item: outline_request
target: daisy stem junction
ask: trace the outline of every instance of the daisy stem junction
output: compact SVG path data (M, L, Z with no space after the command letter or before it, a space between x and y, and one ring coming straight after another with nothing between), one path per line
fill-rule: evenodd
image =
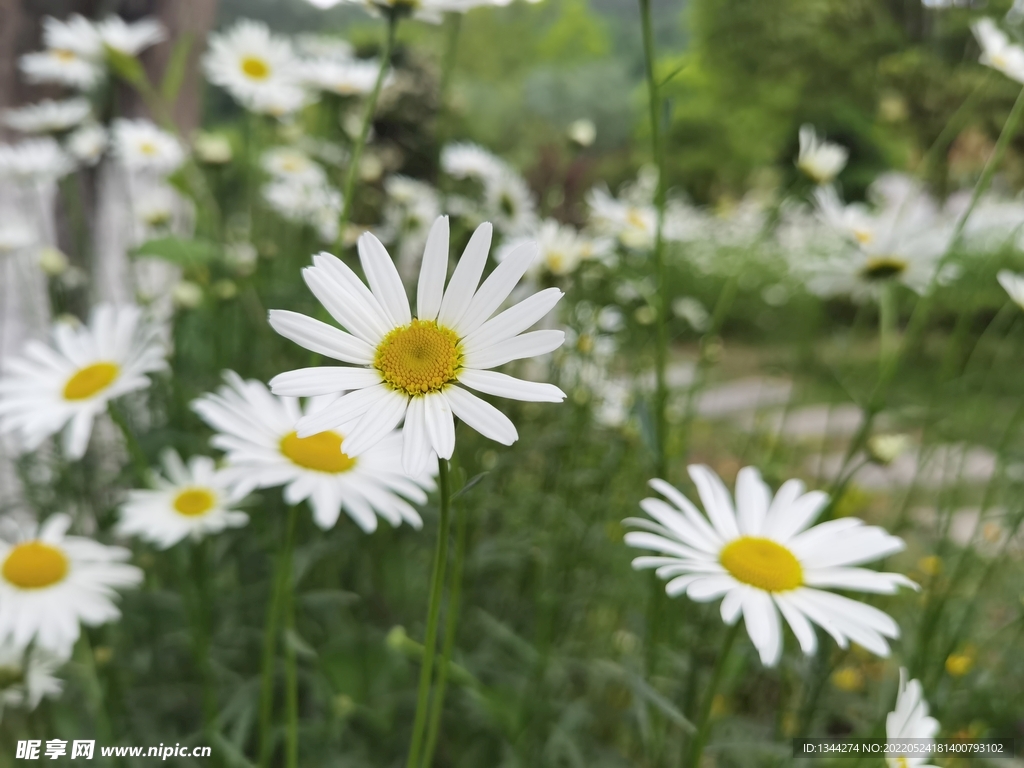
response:
M459 503L456 515L456 547L451 576L450 590L445 625L445 633L442 648L441 660L431 708L423 760L420 768L430 768L433 759L439 733L447 680L456 632L461 597L462 577L465 556L467 519L464 503Z
M417 704L409 753L406 768L417 768L420 762L427 719L433 667L436 645L447 555L450 523L451 493L448 461L438 457L438 481L440 497L440 512L438 534L431 578L423 658L418 687Z
M293 548L297 515L297 505L291 505L288 510L284 546L278 556L265 628L261 677L259 727L260 740L258 765L264 768L270 764L272 749L271 727L273 705L274 673L278 626L284 600L289 587L291 567L291 556Z
M713 703L725 671L732 648L739 633L741 622L737 619L728 629L717 656L710 680L706 690L697 722L697 731L690 742L688 756L683 768L696 768L700 765L701 756L709 735L711 712Z
M367 140L381 90L388 71L395 42L399 18L399 13L393 12L388 15L387 30L384 48L381 55L380 68L374 86L367 101L360 131L352 147L348 170L343 191L342 210L339 221L337 249L339 253L343 250L346 229L352 213L353 195L362 153Z

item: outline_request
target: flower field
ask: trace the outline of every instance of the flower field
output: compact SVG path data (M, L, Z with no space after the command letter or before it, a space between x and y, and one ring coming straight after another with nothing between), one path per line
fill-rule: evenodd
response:
M275 3L160 2L14 12L26 34L0 39L16 87L0 79L0 301L0 767L37 759L95 759L101 764L441 768L677 768L803 765L1016 766L1012 740L1024 745L1024 205L1024 9L1004 3L801 0L761 6L740 0L297 0ZM911 740L874 753L856 740ZM831 739L800 756L796 739Z

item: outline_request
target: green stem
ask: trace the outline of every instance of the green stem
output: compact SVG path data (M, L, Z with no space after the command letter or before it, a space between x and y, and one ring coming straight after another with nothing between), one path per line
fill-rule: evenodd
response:
M879 301L879 344L880 378L884 377L888 368L892 363L893 356L897 350L897 327L898 321L896 297L896 284L892 281L888 281L882 286Z
M438 457L440 504L440 513L438 533L431 578L424 652L418 687L417 704L409 753L406 768L417 768L423 743L432 677L447 556L449 532L451 497L448 461Z
M112 744L113 734L105 706L103 686L101 682L96 668L94 652L88 636L87 630L83 628L75 650L76 655L86 674L86 686L90 700L89 705L94 718L97 735L102 743Z
M447 680L455 639L461 596L463 567L465 558L467 519L464 501L458 505L456 520L456 547L451 576L449 600L445 622L445 633L443 642L441 660L433 696L423 760L420 768L431 768L439 732Z
M212 743L212 735L216 713L216 697L213 685L210 661L211 629L209 625L211 615L208 597L209 591L207 559L208 555L206 542L200 542L191 546L192 574L186 574L186 583L193 580L195 587L194 624L194 649L202 686L202 724L204 736L208 743Z
M741 623L738 619L727 631L712 672L712 676L705 694L705 698L702 704L699 720L697 722L697 732L690 744L688 759L684 764L685 768L697 768L709 735L710 727L710 717L712 706L723 676L731 650L739 633Z
M655 358L656 388L654 404L657 448L656 463L656 477L666 477L668 448L666 410L668 393L667 389L666 372L668 356L668 311L669 299L664 256L663 228L667 195L664 165L664 148L661 133L661 113L662 103L654 70L655 62L655 52L649 0L639 0L649 106L649 115L653 158L658 172L658 181L655 194L656 220L653 252L654 270L658 288L656 312L656 354Z
M124 412L113 402L108 402L108 411L112 419L124 436L127 448L137 476L139 480L145 480L148 470L148 460Z
M297 663L295 647L290 637L286 637L285 644L285 674L286 744L286 768L298 768L298 694ZM291 634L295 629L295 618L294 583L285 595L285 622L286 633Z
M388 17L388 23L385 46L381 56L380 69L373 89L368 99L359 135L352 148L349 167L343 191L343 207L339 222L337 249L340 254L343 248L345 233L352 211L354 191L362 152L367 140L381 90L389 68L395 41L399 17L398 13L391 13Z
M271 596L265 625L261 677L259 728L260 740L258 765L262 768L269 766L272 752L272 740L271 735L274 685L274 671L279 619L290 579L291 559L297 515L297 506L293 505L288 509L284 547L278 555Z

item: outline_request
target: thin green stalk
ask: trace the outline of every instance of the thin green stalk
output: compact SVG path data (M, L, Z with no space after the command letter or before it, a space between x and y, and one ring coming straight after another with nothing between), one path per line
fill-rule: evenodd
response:
M83 628L79 641L76 645L75 652L79 662L85 671L87 694L91 700L88 705L94 718L97 736L101 743L112 744L113 735L105 704L103 687L96 668L94 652L88 635L88 631Z
M466 547L467 516L464 501L458 505L456 517L456 547L451 576L450 589L445 625L445 633L442 648L441 660L433 695L423 761L420 768L431 768L439 732L448 673L455 640L461 598L462 578Z
M209 600L208 566L207 568L208 551L207 542L200 542L190 547L191 561L191 574L187 574L186 583L193 581L195 586L194 625L194 651L201 680L202 700L202 727L207 743L212 743L212 736L217 709L215 691L213 685L210 661L211 630L210 626L211 616Z
M297 516L297 506L293 505L288 509L284 546L278 555L271 596L265 625L261 677L259 728L260 740L258 765L262 768L269 766L272 752L272 740L271 736L274 682L274 672L279 620L290 580L291 562Z
M352 148L349 167L343 191L343 207L339 222L337 249L340 254L343 248L346 229L350 219L353 203L353 196L362 152L367 140L381 90L388 71L396 37L399 18L399 14L395 12L389 14L385 46L381 56L380 69L373 89L368 99L359 135Z
M896 286L893 281L888 281L882 286L879 301L879 345L880 377L884 376L887 369L892 363L893 356L897 351L897 327L898 321L896 295Z
M710 715L714 699L718 691L728 660L741 626L740 622L736 621L727 631L712 672L712 676L706 691L699 718L697 722L697 733L691 741L687 760L684 764L685 768L697 768L709 735L710 727Z
M649 0L639 0L649 106L649 115L653 157L658 173L658 180L655 195L656 220L653 253L654 268L657 285L655 370L656 376L656 388L654 405L656 432L656 477L666 477L668 449L666 409L668 396L666 374L668 354L668 310L669 300L664 255L663 228L667 194L664 167L664 148L661 133L661 115L662 103L654 70L655 62L655 52Z
M298 694L297 663L295 647L290 638L286 638L284 645L285 651L285 699L286 721L286 768L298 768ZM294 633L295 627L295 616L294 583L286 592L285 601L285 627L288 634Z
M406 768L417 768L423 745L436 645L448 547L451 501L449 466L447 460L438 458L440 504L440 513L438 535L431 578L423 661L419 680L416 711Z
M109 402L108 407L108 412L124 437L126 444L134 469L139 480L145 480L148 470L148 460L124 412L113 402Z

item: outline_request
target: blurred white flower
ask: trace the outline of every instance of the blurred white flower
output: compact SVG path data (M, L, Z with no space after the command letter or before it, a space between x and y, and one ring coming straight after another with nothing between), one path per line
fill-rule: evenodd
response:
M361 5L374 13L396 13L400 15L411 15L418 19L438 24L446 12L464 12L480 7L509 5L513 0L309 0L321 8L331 7L339 2ZM529 0L534 3L539 0Z
M877 560L904 549L903 540L849 516L810 526L828 502L828 495L819 491L806 492L801 480L788 480L774 496L755 467L741 468L736 481L736 502L716 473L704 465L691 465L688 469L704 507L704 515L680 491L661 479L650 480L650 485L671 503L653 497L642 500L641 507L653 520L630 518L623 522L641 530L625 534L626 545L659 553L634 559L635 569L656 568L658 577L669 579L665 591L672 597L685 594L698 603L722 598L721 619L731 626L743 615L748 633L765 666L776 666L782 654L783 636L779 613L785 618L806 655L817 652L817 637L811 622L822 627L844 649L852 642L882 657L891 651L886 639L901 636L895 620L875 607L829 592L827 588L892 595L901 586L918 587L902 574L878 572L854 566Z
M314 227L325 242L332 242L337 238L339 217L342 209L343 200L340 192L327 184L319 182L308 183L282 179L278 179L270 182L262 187L262 195L266 203L284 218L295 223L306 224Z
M46 100L15 109L4 110L3 119L6 125L22 133L46 133L63 132L81 123L91 113L91 106L88 100L83 98L75 98L62 101Z
M179 141L171 134L161 129L152 122L145 119L130 120L119 118L112 123L112 143L114 152L127 169L136 172L149 172L161 175L167 175L173 172L184 162L185 153Z
M497 176L505 170L506 164L494 154L476 144L465 142L446 145L442 150L440 162L442 170L452 177L461 179L472 178L482 181L489 178Z
M27 450L35 450L45 439L63 430L63 448L67 459L76 460L85 454L95 418L106 410L109 402L127 393L147 388L151 384L147 374L166 368L166 352L159 329L144 320L140 308L133 306L117 307L102 303L94 308L88 326L56 322L52 328L54 347L32 340L25 346L23 356L9 358L0 385L0 434L17 434Z
M165 230L171 224L180 205L179 195L173 188L165 184L145 184L135 191L132 206L133 211L137 219L149 229L158 230Z
M19 68L29 83L62 85L80 90L88 90L97 84L102 77L103 71L100 66L70 50L51 49L25 54L19 58Z
M338 402L336 396L312 397L302 406L297 398L273 396L260 381L243 381L235 372L225 373L226 384L215 393L207 394L192 403L193 408L217 433L210 442L227 453L220 478L231 483L235 493L242 496L258 488L285 486L284 499L291 505L308 499L316 525L325 530L335 525L342 510L367 534L376 530L379 516L397 528L404 521L418 529L423 525L420 516L408 501L421 505L427 501L426 491L434 488L431 470L410 476L400 471L395 459L402 454L402 435L390 429L377 446L353 458L344 451L351 422L338 428L301 437L297 432L300 419L324 413Z
M152 489L138 489L130 491L127 499L119 509L120 517L116 530L120 536L137 536L163 550L187 538L197 541L208 535L232 528L244 526L249 520L248 515L234 509L246 494L231 489L228 477L223 471L218 471L212 459L205 456L194 456L185 464L177 452L168 449L162 454L163 475L153 471L150 478Z
M919 747L933 743L940 726L937 720L929 716L929 707L924 698L922 684L917 680L908 680L908 671L901 667L895 709L886 716L886 738L891 740L900 739L912 739L922 742L917 749L901 754L892 755L887 754L886 761L889 768L937 768L926 763L928 752Z
M225 89L246 108L264 113L293 111L305 97L298 85L300 73L299 62L288 39L272 33L266 24L242 18L226 31L211 35L208 49L203 61L205 71L210 82Z
M65 22L50 16L43 18L43 42L46 48L55 53L68 52L93 63L100 60L104 57L103 42L94 24L80 14L74 13L69 16Z
M107 131L98 123L89 122L83 125L70 134L65 141L65 150L80 163L86 166L91 166L96 164L102 156L109 142Z
M361 95L372 91L379 73L380 63L375 60L346 60L318 59L303 63L301 70L303 80L307 86L343 96ZM386 77L383 84L385 88L394 79L390 73Z
M818 184L826 184L832 181L846 165L849 153L846 148L818 137L813 126L809 125L802 125L799 131L799 154L797 162L797 167Z
M882 465L889 465L910 447L912 441L908 435L895 433L897 434L881 434L873 435L867 442L867 452L872 461Z
M265 151L261 159L261 165L266 172L276 179L282 181L313 185L326 183L326 175L323 168L309 157L305 152L293 147L282 146L271 148Z
M1019 45L1010 42L1008 37L996 24L992 19L987 17L978 20L972 24L972 30L982 49L980 63L998 70L1010 78L1024 84L1024 49Z
M193 146L196 156L201 162L209 164L224 164L230 162L233 156L233 150L229 139L223 135L214 133L200 132L193 141Z
M301 86L290 83L280 83L264 89L254 94L247 104L247 108L253 112L279 118L284 118L291 115L316 101L315 93Z
M167 31L161 23L154 18L144 18L129 24L117 15L111 15L95 25L95 29L103 45L119 53L129 56L136 56L146 49L167 39Z
M66 535L72 518L65 514L50 515L42 525L21 531L12 531L0 539L0 640L19 648L44 649L67 659L80 634L80 625L98 626L120 618L120 612L114 603L115 590L138 585L142 580L142 570L125 562L131 557L130 551L121 547L106 546L88 538Z
M60 695L63 689L63 681L55 677L55 672L66 663L67 658L40 647L27 649L19 647L9 641L0 643L0 668L4 675L4 681L0 690L0 720L6 707L11 707L30 711L35 709L43 698L54 698Z
M512 169L507 167L498 173L484 179L485 207L485 216L494 222L495 227L507 235L516 235L528 231L537 225L536 205L532 192L523 178Z
M997 275L998 281L1008 295L1010 299L1024 310L1024 276L1004 269L999 271Z
M588 192L587 199L592 223L599 232L616 238L626 247L640 250L653 247L657 215L653 205L639 204L617 199L605 188L596 187Z
M406 283L415 279L432 224L441 213L441 202L437 190L427 183L402 175L397 174L388 177L384 183L387 199L383 212L383 222L379 235L385 242L398 244L396 263L400 274Z
M351 43L341 37L331 35L306 33L295 36L295 46L301 55L311 59L339 61L351 60L355 55L355 50Z
M70 265L69 259L63 252L56 248L49 246L45 246L39 250L38 260L39 264L44 273L52 277L63 275L68 269Z
M696 332L705 332L710 326L710 315L702 303L694 297L677 297L672 300L671 307L673 314L687 322Z
M74 170L75 163L52 137L25 140L17 144L0 144L0 178L9 178L23 182L42 182L55 180Z
M12 219L8 219L0 223L0 257L23 249L35 244L38 238L34 230L25 223Z
M535 243L539 249L539 257L530 268L530 272L535 276L544 271L556 276L563 276L574 272L581 262L596 256L595 242L570 225L562 224L554 219L546 219L528 233L508 239L496 253L496 259L500 262L520 247L529 243Z
M197 307L201 304L203 297L203 292L202 287L194 282L186 280L181 280L174 285L171 292L171 297L175 306L182 309L193 309Z
M579 119L570 124L567 131L569 139L581 147L588 147L592 145L596 139L597 132L595 124L590 119Z

